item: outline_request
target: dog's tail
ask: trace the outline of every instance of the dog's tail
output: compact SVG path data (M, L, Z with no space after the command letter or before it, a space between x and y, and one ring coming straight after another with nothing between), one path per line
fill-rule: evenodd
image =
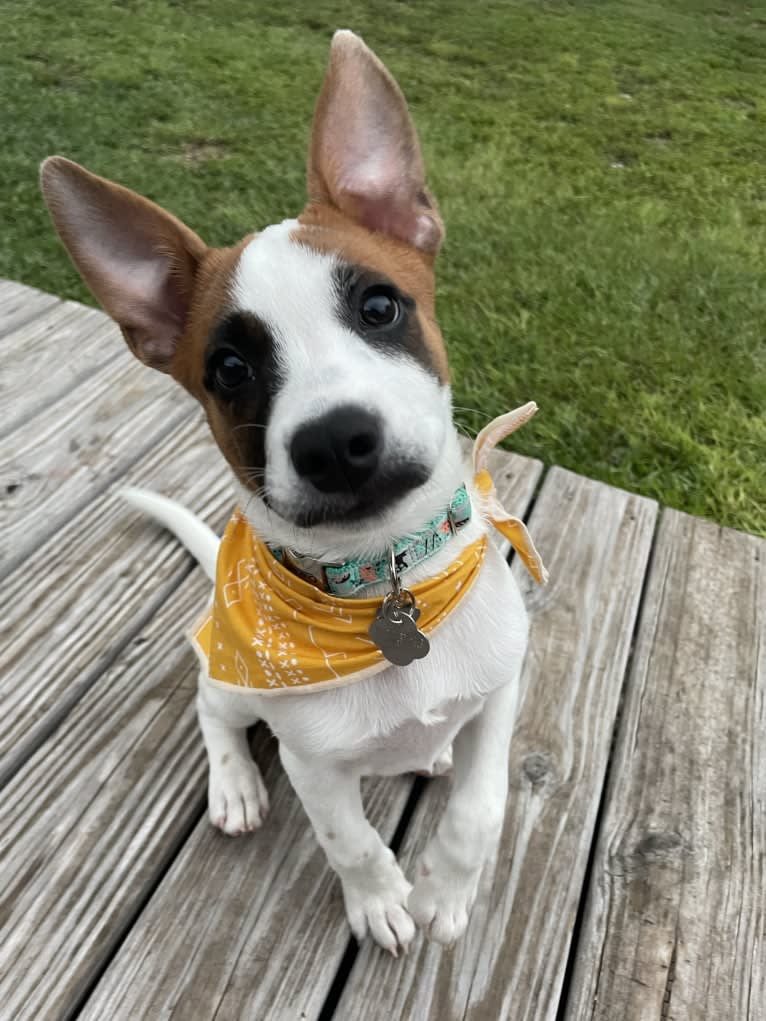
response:
M133 506L157 520L177 536L199 563L211 581L215 580L217 554L220 540L213 530L192 512L177 502L162 496L149 490L133 487L126 487L120 490L120 494Z

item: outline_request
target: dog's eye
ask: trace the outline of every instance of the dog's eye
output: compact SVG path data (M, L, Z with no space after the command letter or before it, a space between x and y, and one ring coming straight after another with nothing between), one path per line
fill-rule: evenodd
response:
M235 352L228 350L223 350L216 356L213 368L215 384L224 391L232 391L236 389L252 377L252 371L246 362Z
M400 315L400 307L390 288L378 286L367 290L362 297L360 308L360 317L363 324L368 327L373 329L391 325L397 321Z

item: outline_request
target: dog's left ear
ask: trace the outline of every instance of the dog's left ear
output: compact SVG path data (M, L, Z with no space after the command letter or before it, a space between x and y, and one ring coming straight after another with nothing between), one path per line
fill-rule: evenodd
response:
M200 238L172 215L140 195L88 171L61 156L49 157L40 168L43 194L57 232L86 283L107 313L117 322L132 352L147 365L171 373L174 357L190 308L196 270L207 248Z
M438 211L426 188L424 167L417 135L401 90L384 66L360 38L349 31L337 31L333 38L329 66L318 101L313 123L308 166L308 197L313 201L330 203L367 228L385 233L428 253L435 254L443 240L444 230Z

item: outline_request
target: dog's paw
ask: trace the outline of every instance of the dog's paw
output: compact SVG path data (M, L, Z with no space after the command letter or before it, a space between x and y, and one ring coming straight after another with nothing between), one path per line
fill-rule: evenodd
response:
M400 950L406 953L415 935L415 926L406 906L411 887L398 865L393 854L389 851L390 856L381 865L358 878L342 880L344 898L348 920L354 936L361 941L368 932L381 947L397 958Z
M209 816L212 824L233 837L257 829L265 819L269 806L268 795L259 770L255 762L238 759L210 769L208 796Z
M480 870L467 874L459 874L447 869L432 869L425 859L408 900L408 908L412 917L428 938L443 944L452 944L463 934L467 926L469 914L475 900Z

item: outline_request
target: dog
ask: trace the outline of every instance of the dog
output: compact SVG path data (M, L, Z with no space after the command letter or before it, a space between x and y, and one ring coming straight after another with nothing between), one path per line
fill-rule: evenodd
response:
M418 138L400 89L378 58L351 31L336 32L313 123L307 168L308 202L298 218L271 225L226 249L209 248L192 230L156 204L57 155L44 161L41 186L55 227L82 277L142 363L170 375L201 403L218 447L233 471L238 509L222 541L189 511L155 494L130 489L125 496L178 534L216 584L216 599L194 638L202 663L196 706L209 762L209 812L212 823L231 836L258 828L268 811L268 793L248 747L247 728L263 719L278 739L281 760L341 885L350 929L360 941L367 933L395 956L409 947L419 926L434 940L450 944L464 932L482 869L500 837L507 795L508 757L528 628L523 600L508 564L487 540L491 517L502 518L479 444L475 476L466 464L453 422L447 358L434 307L434 261L445 232L426 182ZM361 776L442 771L454 759L450 799L410 884L392 853L365 817L360 794ZM343 650L330 654L309 622L298 638L284 630L301 616L297 598L315 601L326 625L346 626L345 607L365 615L365 630L355 634L358 662ZM226 662L212 667L220 623L214 614L227 609L243 613L247 649L231 652L235 683L226 683ZM256 603L265 574L281 585L282 615L273 613L275 655L257 648L260 632L246 613L270 612L275 603ZM313 685L294 655L296 643L310 646L321 672ZM486 448L533 412L530 406L483 437ZM452 591L429 608L436 583ZM516 545L535 562L532 544L522 537ZM456 523L453 504L457 498L469 515ZM326 591L332 570L343 598ZM504 515L517 539L524 525ZM245 557L237 543L254 543ZM260 686L248 687L254 670Z

